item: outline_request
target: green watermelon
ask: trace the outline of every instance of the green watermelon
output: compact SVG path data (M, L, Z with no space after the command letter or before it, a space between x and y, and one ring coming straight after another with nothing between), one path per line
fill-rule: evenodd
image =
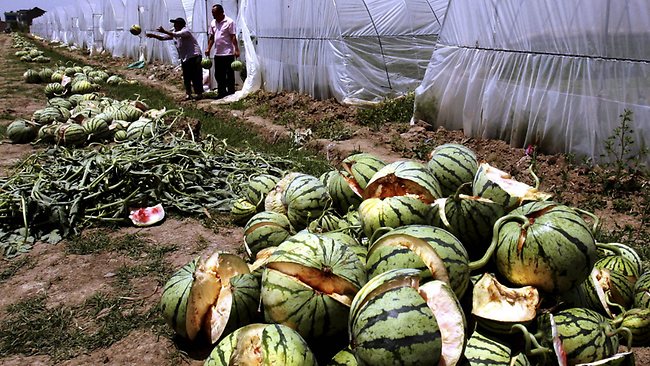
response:
M355 294L366 282L366 275L363 265L356 255L345 245L332 238L303 231L284 241L269 257L263 274L261 296L266 321L290 326L309 341L323 340L329 337L344 337L348 317L349 307Z
M29 121L22 119L18 119L9 124L6 130L6 136L10 139L12 143L21 144L28 143L32 141L38 136L39 126Z
M261 324L257 323L248 325L238 329L220 341L210 354L203 366L259 365L308 366L316 366L317 362L314 355L305 341L300 335L289 327L278 324Z
M449 143L437 146L431 153L427 165L439 183L442 195L447 196L454 194L462 184L472 182L478 169L478 162L476 156L472 150L462 145L458 144Z

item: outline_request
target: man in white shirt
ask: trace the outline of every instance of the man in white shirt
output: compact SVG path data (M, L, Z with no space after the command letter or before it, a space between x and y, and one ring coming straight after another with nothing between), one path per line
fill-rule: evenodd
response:
M181 62L184 85L187 94L186 100L193 99L192 94L192 87L196 95L196 99L201 99L203 92L203 74L201 64L201 50L195 38L186 26L186 21L182 18L170 19L173 24L175 30L171 31L165 30L162 26L158 27L157 31L165 35L161 35L147 32L146 36L160 40L174 40Z
M212 14L214 18L211 23L208 32L208 45L205 54L208 57L214 45L215 49L214 65L215 69L215 78L217 82L218 92L218 98L222 98L235 92L235 85L234 72L231 67L231 64L240 54L236 36L236 27L234 21L225 15L222 5L217 4L212 7Z

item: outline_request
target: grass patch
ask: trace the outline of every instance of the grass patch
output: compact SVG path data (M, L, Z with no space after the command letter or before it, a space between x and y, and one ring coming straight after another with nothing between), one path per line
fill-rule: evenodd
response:
M34 264L30 257L22 256L6 261L10 263L0 274L0 282L6 281L15 275L18 271L24 267L29 267L27 268L33 267Z
M362 125L367 126L374 130L379 130L383 125L391 122L402 123L409 123L413 113L413 109L415 94L412 92L402 97L387 100L368 108L357 110L357 116L358 122Z
M132 331L138 329L153 329L163 333L166 328L155 306L145 310L141 303L123 300L118 297L97 293L80 306L47 308L45 295L30 298L7 307L7 316L0 323L0 357L20 354L29 356L34 355L49 355L55 362L72 358L99 348L107 347L124 338Z
M148 276L153 276L159 284L163 285L170 277L174 270L164 257L168 253L178 249L174 246L157 247L151 246L147 254L140 259L138 264L134 265L126 265L118 268L115 278L117 287L122 291L131 292L133 289L131 282L133 279L137 279Z
M127 234L119 236L111 236L109 230L95 230L86 232L67 241L66 246L66 252L70 254L84 255L93 254L104 252L115 251L125 254L132 258L137 258L147 251L148 243L146 239L137 234Z

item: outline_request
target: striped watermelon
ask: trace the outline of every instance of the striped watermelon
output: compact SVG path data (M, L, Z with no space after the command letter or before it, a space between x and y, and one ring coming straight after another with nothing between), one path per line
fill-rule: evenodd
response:
M549 293L560 294L581 283L588 277L596 260L597 252L592 232L580 215L570 207L551 202L532 202L512 211L510 215L502 217L495 225L496 232L492 247L496 246L495 260L498 272L514 285L523 286L530 285ZM488 250L487 256L479 262L474 264L473 269L478 265L486 263L492 251Z
M609 320L592 310L581 308L571 308L552 314L547 314L539 318L538 325L542 335L541 345L555 349L556 355L560 353L566 355L567 364L572 366L581 363L593 362L613 356L617 352L619 345L619 339L617 335L617 330L612 325ZM559 340L554 347L554 330Z
M323 236L331 238L345 245L356 255L365 266L368 250L368 249L353 237L341 231L330 231L322 234Z
M610 255L598 259L594 265L597 268L604 268L614 272L617 272L628 278L630 282L635 283L640 275L639 268L636 263L634 263L627 258L620 255Z
M187 311L187 304L189 299L189 295L193 280L193 274L199 259L198 257L193 260L174 273L164 286L160 302L160 307L163 318L166 322L175 332L183 337L187 337L186 319Z
M243 186L242 192L242 196L246 198L250 202L256 204L258 209L262 209L266 195L275 187L280 178L267 174L262 174L258 175L255 175L249 178L248 183Z
M45 94L48 98L52 98L56 96L60 96L64 94L65 90L64 86L59 83L49 83L45 86L44 91Z
M619 255L624 257L634 263L637 268L638 276L644 272L643 266L643 262L637 251L631 247L627 245L620 243L597 243L599 255L601 257L612 255Z
M76 106L84 97L83 94L73 94L68 97L68 101L69 101L74 105Z
M52 75L51 76L50 81L56 83L61 83L63 80L64 75L62 72L58 71L54 71Z
M613 322L615 325L629 329L632 335L632 345L634 346L641 347L650 346L650 309L646 308L633 308L618 316Z
M347 246L331 238L303 231L284 241L269 257L263 274L261 296L266 321L290 326L309 341L335 336L339 337L345 334L350 304L354 295L367 280L363 265L355 254L349 250Z
M482 163L479 167L472 183L473 195L489 199L504 206L505 210L509 211L519 206L527 201L544 201L550 199L551 195L547 193L539 191L537 187L532 187L517 181L508 174L486 163Z
M256 313L259 302L258 283L256 278L250 274L249 266L239 257L230 254L217 252L206 259L199 260L195 269L187 306L186 322L187 338L193 341L201 331L206 334L211 343L216 343L227 330L232 330L243 325L237 322L249 322L255 320Z
M230 212L233 220L236 223L244 223L251 219L257 212L256 206L245 198L241 197L233 201ZM115 135L117 136L117 131Z
M60 145L71 146L78 146L84 144L87 140L88 136L84 128L80 125L76 123L66 123L59 125L56 131L56 143Z
M439 184L437 180L427 168L423 164L413 161L399 161L387 165L380 169L371 179L363 192L364 199L373 198L384 198L396 196L410 196L417 197L425 203L432 203L437 199L442 197Z
M499 365L508 366L530 366L531 364L524 353L517 353L513 355L513 350L507 343L497 338L475 330L472 334L467 343L464 353L467 363L471 366L495 366Z
M331 204L331 200L326 189L316 177L305 174L301 174L289 182L284 191L282 197L282 202L286 209L288 218L292 225L296 230L300 230L306 227L312 221L318 218Z
M60 97L56 97L48 100L47 103L48 106L58 107L63 109L70 110L74 107L71 102L66 99Z
M39 71L39 77L41 81L46 82L50 81L54 72L52 69L48 68L44 68Z
M612 290L612 282L611 273L605 269L593 268L588 278L579 285L562 294L562 300L567 306L574 307L580 307L596 311L606 316L611 317L615 316L612 310L617 310L617 308L613 303L613 293L619 294ZM619 313L622 311L615 311Z
M359 218L363 232L368 238L373 238L373 234L380 228L389 227L394 228L407 225L420 224L427 224L430 220L431 210L431 206L416 197L408 196L396 196L382 199L378 198L365 199L359 207Z
M260 298L260 281L258 277L251 273L233 275L229 280L230 289L226 290L222 288L219 298L219 302L223 301L223 306L217 305L212 311L208 313L204 321L213 323L210 335L213 343L223 336L228 334L242 326L261 321L262 315L259 310ZM213 324L218 324L217 328ZM230 295L230 299L226 298ZM222 284L224 280L222 277Z
M356 190L356 183L349 183L350 177L348 173L333 171L333 174L329 177L326 185L328 192L332 199L332 203L334 207L340 214L344 214L353 209L357 209L362 200L362 191Z
M292 172L285 175L280 179L272 190L266 196L264 205L265 211L272 211L287 215L287 211L284 200L284 193L290 183L295 179L304 174L302 173Z
M389 271L371 279L356 295L351 305L349 325L351 348L360 364L377 366L390 365L438 365L442 354L442 336L436 316L419 291L419 271L411 269L400 269Z
M377 239L369 249L366 266L369 278L375 277L386 271L401 268L412 268L425 272L421 275L424 279L431 277L449 283L456 294L460 299L468 287L470 273L467 252L459 241L448 232L436 227L425 225L410 225L397 228L388 232Z
M213 62L212 64L212 59L208 57L203 57L201 61L201 67L204 69L211 69Z
M36 121L41 124L49 124L56 121L59 122L66 122L70 117L70 111L65 108L54 106L48 106L41 110L38 115L38 119L35 118Z
M527 325L532 323L535 319L541 302L541 298L537 290L531 286L527 286L519 288L510 288L502 284L491 274L485 273L476 284L474 284L472 295L472 313L476 319L479 326L489 332L503 334L507 334L511 332L512 328L515 324Z
M452 197L437 199L433 205L431 212L432 217L430 223L434 226L442 228L448 231L458 238L463 244L468 252L470 260L478 260L483 256L490 245L492 237L494 223L505 214L504 207L488 199L456 193Z
M44 125L39 129L37 138L38 142L49 143L54 143L56 136L56 131L59 127L59 123L57 122L48 125Z
M354 354L349 347L347 347L336 354L329 362L326 366L357 366L359 365Z
M6 136L10 139L12 143L21 144L28 143L32 141L38 136L39 126L29 121L22 119L17 119L8 125L6 131Z
M112 134L106 121L100 118L96 117L92 117L83 120L82 125L86 131L87 134L90 141L101 141L110 138Z
M338 216L333 210L329 209L324 212L317 218L309 223L308 228L309 231L315 233L324 233L337 230L343 229L349 226L346 221Z
M447 196L454 194L462 184L472 182L478 169L478 162L476 156L472 150L460 144L455 144L449 143L438 146L431 152L427 166L439 182L442 195Z
M289 327L277 324L261 324L257 323L248 325L238 329L220 341L210 354L203 366L257 365L312 366L317 365L314 355L305 341L300 335Z
M319 180L324 186L329 187L329 183L333 176L337 175L340 173L336 170L331 170L321 174L318 178Z
M127 141L127 132L124 130L116 130L114 133L114 141L117 142L122 142Z
M41 81L40 78L39 73L34 70L30 69L29 69L23 74L23 78L26 83L38 83Z
M634 308L650 308L650 270L642 274L637 280L634 287Z
M94 92L97 88L95 84L93 84L87 80L83 79L85 80L79 80L75 82L72 83L71 88L71 92L74 94L85 94Z
M145 140L150 138L154 136L155 132L155 128L154 123L150 120L145 119L141 119L130 123L127 128L127 139L130 141Z
M254 258L260 250L268 247L277 246L293 234L293 230L289 221L285 215L276 212L268 211L264 211L254 215L246 224L244 228L244 243L246 251L250 258Z
M376 172L377 172L387 164L371 154L365 153L357 153L349 156L340 163L347 174L347 180L354 191L361 194Z

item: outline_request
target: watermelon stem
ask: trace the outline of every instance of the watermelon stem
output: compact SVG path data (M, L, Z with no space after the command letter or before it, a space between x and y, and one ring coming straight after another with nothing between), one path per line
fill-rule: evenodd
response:
M25 230L24 231L24 242L27 242L27 240L29 236L29 228L27 219L26 204L24 196L21 195L21 205L23 220Z
M370 245L371 245L380 237L389 232L393 230L393 228L389 227L380 227L374 231L370 239L369 244Z
M592 235L596 234L600 225L600 221L598 217L594 214L588 211L578 208L573 208L575 211L579 213L591 217L594 222L592 228Z
M535 182L534 187L535 189L539 189L540 183L540 181L538 177L534 172L533 168L534 164L531 164L528 169L533 178L534 182Z
M527 328L521 324L514 324L511 328L510 333L516 330L522 333L524 337L524 353L528 356L542 356L545 360L547 354L552 353L551 349L541 346L534 335L530 334ZM531 348L531 344L533 348Z
M493 227L493 236L490 245L482 258L476 261L469 263L469 267L470 271L477 270L484 267L489 261L493 255L498 245L499 240L499 233L503 225L511 221L521 221L522 225L529 225L529 220L526 216L522 215L513 214L511 215L507 215L500 218L496 221Z
M471 196L471 190L472 182L465 182L459 186L454 195L453 198L454 201L460 201L460 195L467 190L469 190Z
M612 337L618 334L623 334L626 339L626 343L625 345L627 348L627 352L631 351L632 345L633 337L632 333L630 329L626 327L621 327L610 333L606 333L607 338L608 337Z
M623 314L627 311L626 310L624 307L617 303L611 301L609 296L610 292L608 291L605 301L609 307L613 307L619 310L621 314Z
M616 256L621 256L623 255L619 247L608 243L600 243L596 242L596 246L599 248L608 250L614 252Z

